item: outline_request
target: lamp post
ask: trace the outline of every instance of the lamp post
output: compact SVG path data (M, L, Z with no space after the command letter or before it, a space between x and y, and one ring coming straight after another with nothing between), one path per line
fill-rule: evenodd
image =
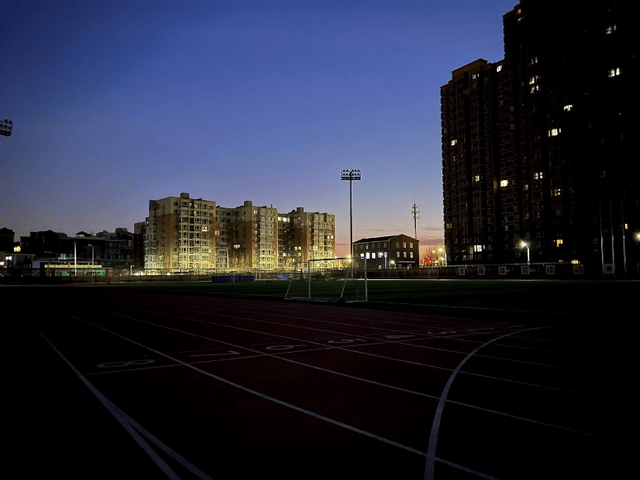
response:
M521 244L522 248L526 248L527 252L527 263L529 266L530 262L530 248L528 243L523 241L522 242Z
M91 262L92 268L92 276L95 276L95 266L94 268L95 263L94 258L95 258L94 253L94 247L92 244L88 244L89 248L90 246L92 250L92 264Z
M350 183L350 255L353 262L353 237L352 214L352 206L353 180L361 180L360 170L350 170L342 169L341 180L348 180Z

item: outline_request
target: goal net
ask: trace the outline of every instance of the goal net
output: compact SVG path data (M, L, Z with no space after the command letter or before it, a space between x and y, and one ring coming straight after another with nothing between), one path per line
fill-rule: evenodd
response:
M298 271L291 278L285 298L313 301L336 302L355 302L368 300L366 270L362 271L354 270L353 265L350 258L339 257L341 258L319 259L308 260L307 270Z

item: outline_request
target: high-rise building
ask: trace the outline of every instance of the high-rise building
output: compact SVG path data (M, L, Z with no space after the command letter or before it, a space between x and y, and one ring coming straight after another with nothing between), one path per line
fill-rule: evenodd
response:
M243 205L231 208L218 206L214 201L191 198L187 192L179 196L149 201L149 216L145 223L145 270L160 272L191 272L198 273L233 270L259 270L263 271L288 270L306 266L306 262L311 259L330 258L335 257L335 216L327 213L307 212L301 207L287 214L279 214L274 206L257 206L246 200Z
M524 0L503 17L505 59L492 63L479 59L452 72L452 79L441 88L441 101L445 243L449 264L526 262L543 263L571 262L586 265L591 272L610 271L625 274L638 272L638 233L640 229L640 164L632 145L638 134L638 59L629 1L596 0L587 7L575 1Z

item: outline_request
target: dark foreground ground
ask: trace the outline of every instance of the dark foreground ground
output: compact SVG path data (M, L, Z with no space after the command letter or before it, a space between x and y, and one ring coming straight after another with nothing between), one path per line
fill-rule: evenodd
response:
M6 419L11 447L5 468L21 478L269 478L292 479L339 478L516 478L622 478L633 431L634 363L636 300L611 308L596 301L590 315L584 307L577 315L501 313L472 316L461 311L446 315L391 311L374 305L342 306L139 290L81 287L8 287L0 289L5 311L3 321L10 379L5 395L9 400Z

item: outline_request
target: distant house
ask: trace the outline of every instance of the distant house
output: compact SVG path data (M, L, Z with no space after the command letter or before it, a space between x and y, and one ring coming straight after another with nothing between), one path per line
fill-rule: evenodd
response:
M353 243L353 249L355 260L356 267L364 267L366 261L367 268L403 268L419 266L419 240L403 234L369 238L365 238L358 240Z

